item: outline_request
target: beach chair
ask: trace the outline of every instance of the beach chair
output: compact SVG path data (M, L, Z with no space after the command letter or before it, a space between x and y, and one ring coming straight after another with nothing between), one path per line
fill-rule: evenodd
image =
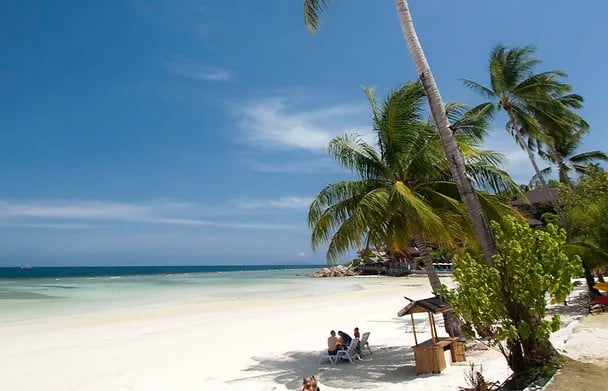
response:
M350 361L351 363L355 360L360 359L358 360L362 359L356 351L357 346L359 342L358 338L354 338L349 345L347 349L348 350L340 350L338 351L336 361L340 359L346 359Z
M359 343L360 349L362 353L363 348L366 347L371 355L372 352L371 349L369 345L368 340L370 333L371 332L366 332L362 334L361 339Z
M327 350L323 352L322 352L319 358L319 364L323 363L324 361L328 361L332 364L334 364L337 362L338 358L337 354L335 355L330 355Z
M605 309L608 308L608 296L599 295L591 299L591 304L589 308L589 312L592 313L597 312L599 311L604 312Z

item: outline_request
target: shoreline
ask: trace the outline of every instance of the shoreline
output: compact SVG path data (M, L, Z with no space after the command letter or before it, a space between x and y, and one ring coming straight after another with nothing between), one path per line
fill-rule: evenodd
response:
M0 364L4 369L3 384L6 389L33 390L45 389L102 390L130 389L135 390L231 390L235 389L268 390L294 390L301 386L301 378L315 374L320 376L321 389L332 391L351 389L382 390L395 391L406 386L411 390L456 390L465 384L464 372L469 369L468 363L451 364L440 374L415 376L412 350L413 338L407 319L397 317L397 311L407 303L403 296L421 299L431 295L426 276L400 278L363 276L355 278L361 289L346 291L337 286L335 291L323 295L302 293L299 297L233 298L211 303L203 303L190 300L138 309L128 309L59 318L34 320L24 324L0 324L0 339L9 342L0 353ZM362 332L371 331L369 340L373 353L354 363L319 364L319 355L324 349L330 329L351 332L356 325ZM483 365L485 379L502 381L510 374L503 356L491 349L486 351L467 352L467 360ZM417 327L418 338L430 338L430 333ZM442 324L437 325L440 335L444 334Z

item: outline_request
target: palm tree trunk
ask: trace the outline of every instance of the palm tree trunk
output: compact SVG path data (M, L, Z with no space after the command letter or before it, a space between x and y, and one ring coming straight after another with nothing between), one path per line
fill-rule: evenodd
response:
M559 209L556 198L553 192L551 192L544 177L543 177L539 168L537 164L533 153L526 142L519 128L511 110L506 109L509 117L510 125L512 130L515 135L517 142L520 146L527 154L532 165L536 175L540 182L543 188L547 193L550 199L550 201L554 209L557 214L561 219L561 214L559 213Z
M572 182L568 175L568 173L567 166L559 154L556 158L556 162L557 162L560 181L566 185L569 189L573 189L574 187Z
M422 84L426 93L434 120L439 130L441 140L447 157L450 171L472 223L479 244L489 265L493 265L493 258L498 252L494 237L487 219L482 209L481 204L466 174L466 167L448 119L444 105L437 86L414 27L407 0L396 0L397 10L404 38Z
M432 291L436 293L440 291L442 285L437 272L434 267L432 260L431 254L425 242L419 236L414 237L414 242L419 251L421 258L427 274ZM453 311L443 312L444 323L444 327L449 336L458 337L462 336L462 332L461 325L457 317Z

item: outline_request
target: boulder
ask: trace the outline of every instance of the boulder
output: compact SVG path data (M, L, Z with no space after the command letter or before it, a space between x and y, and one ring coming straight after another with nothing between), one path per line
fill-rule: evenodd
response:
M327 267L319 270L313 273L313 277L337 277L354 276L359 274L354 268L350 266L339 265L332 267Z

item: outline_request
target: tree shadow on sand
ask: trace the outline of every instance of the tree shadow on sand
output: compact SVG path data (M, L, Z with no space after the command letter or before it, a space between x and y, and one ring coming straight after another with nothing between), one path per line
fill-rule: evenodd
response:
M589 296L587 292L577 292L577 294L571 294L567 301L567 306L565 306L561 303L558 303L548 308L547 314L551 316L559 313L563 317L573 317L585 315L589 314L590 301Z
M319 364L320 352L303 352L299 351L287 352L283 356L270 358L260 357L253 357L256 363L245 370L259 373L243 379L234 380L235 385L241 380L255 378L272 379L275 383L282 384L291 389L297 389L302 383L302 379L313 374L319 375L322 384L341 389L364 389L382 382L391 383L399 383L416 378L413 350L409 347L376 347L371 354L364 355L362 359L351 363L347 361L339 362L333 365L327 362Z

